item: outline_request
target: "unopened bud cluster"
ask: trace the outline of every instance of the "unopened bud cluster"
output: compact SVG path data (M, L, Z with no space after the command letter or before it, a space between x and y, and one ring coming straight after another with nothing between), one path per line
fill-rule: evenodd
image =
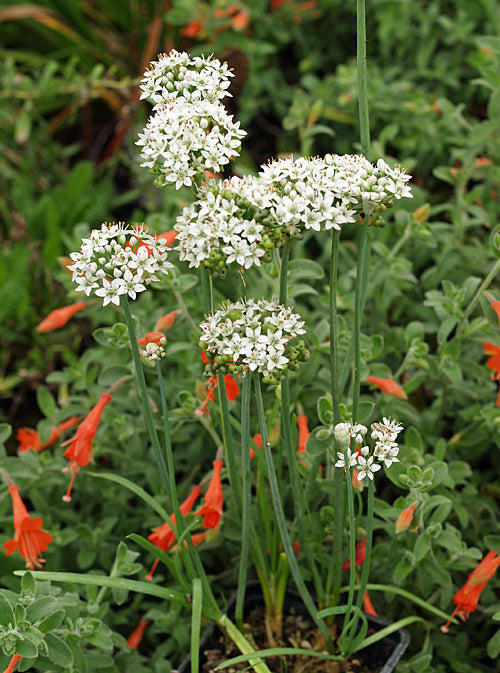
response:
M209 316L201 325L203 333L200 340L202 347L206 349L209 362L204 371L210 376L218 372L239 374L248 371L262 373L264 383L277 384L287 369L294 371L298 368L300 362L306 361L310 356L303 339L290 343L295 338L305 333L303 320L288 307L262 299L258 300L251 299L227 304Z
M67 267L73 272L73 281L77 284L76 291L84 291L88 297L93 291L97 297L102 297L104 306L110 303L119 304L121 295L126 295L135 300L137 294L144 291L151 282L160 280L157 274L166 274L173 265L167 261L167 247L159 240L148 234L141 228L133 229L123 223L113 224L103 223L100 230L93 230L88 239L83 239L80 251L70 254L73 264Z
M239 154L242 139L246 134L227 112L220 100L230 95L227 90L232 74L226 65L211 57L191 57L186 53L180 53L173 50L168 54L162 54L156 62L152 62L141 83L141 98L149 98L154 104L153 113L136 144L141 146L141 166L149 168L156 177L155 184L160 187L174 183L177 189L184 185L190 186L195 178L203 175L205 171L220 172L223 166Z
M398 456L399 448L396 440L403 427L396 422L384 417L382 422L372 423L371 428L371 438L375 441L371 449L368 445L362 446L368 430L366 426L359 424L354 424L350 421L337 424L334 429L334 435L342 451L337 454L338 460L334 466L346 469L345 454L350 468L356 467L358 481L367 477L373 480L373 473L381 469L381 462L388 468L395 462L399 462ZM351 449L351 440L356 445Z

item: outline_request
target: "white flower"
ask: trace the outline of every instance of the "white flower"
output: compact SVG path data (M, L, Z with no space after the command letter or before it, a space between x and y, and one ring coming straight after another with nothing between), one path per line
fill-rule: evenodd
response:
M223 358L223 363L208 365L207 373L213 375L212 369L229 366L229 371L233 372L256 371L270 378L269 382L277 382L282 373L290 364L292 356L294 361L307 359L304 342L294 343L293 356L287 349L289 342L305 332L303 322L298 315L293 314L291 309L263 299L257 300L250 299L245 301L227 304L210 316L201 324L202 334L200 339L205 345L210 359ZM289 326L277 329L274 324L279 314L287 315Z
M76 291L83 291L89 296L93 290L96 296L102 297L104 307L111 302L119 306L121 296L126 294L132 299L136 299L137 294L145 291L150 283L158 280L157 274L167 274L172 265L167 259L167 248L162 242L149 235L142 229L132 229L122 223L110 225L104 223L99 230L93 230L88 239L83 239L80 252L70 253L73 264L68 267L73 273L73 280L77 285Z
M381 466L377 463L373 463L373 456L366 458L362 455L358 455L357 460L358 480L362 480L366 477L373 480L373 473L381 469Z
M349 467L354 467L358 461L358 457L356 452L352 453L350 447L345 450L347 451L348 463ZM338 459L336 463L335 462L335 467L344 468L345 470L345 457L343 452L337 452Z

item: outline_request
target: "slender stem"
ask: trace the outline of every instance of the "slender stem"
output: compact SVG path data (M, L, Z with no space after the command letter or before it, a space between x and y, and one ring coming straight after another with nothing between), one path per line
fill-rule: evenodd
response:
M179 306L181 307L182 315L184 315L193 332L198 336L200 334L200 330L199 325L196 325L185 303L183 298L182 293L178 292L179 291L174 291L174 295Z
M241 419L241 441L242 493L242 516L241 527L242 537L235 611L235 617L236 623L241 630L243 626L243 613L246 582L247 578L250 541L251 509L251 481L250 458L250 417L251 383L250 374L243 375L242 386Z
M121 303L124 311L126 325L128 330L130 340L133 359L144 417L153 448L154 455L157 462L161 480L171 503L173 497L171 491L170 482L164 456L161 449L159 440L154 423L143 369L137 344L137 339L132 317L128 301L126 295Z
M333 647L331 636L325 623L316 617L317 608L306 586L294 553L287 527L278 487L278 483L266 427L264 407L258 374L254 379L260 429L261 431L263 448L271 493L271 497L277 523L279 529L284 550L297 588L312 618L322 634L329 649Z
M497 259L494 265L477 290L464 313L458 327L457 333L457 337L461 337L466 321L471 314L483 293L487 288L500 270L500 259Z
M339 231L332 230L332 246L331 257L330 280L330 295L329 299L330 315L330 370L331 388L333 412L333 419L334 425L340 422L339 405L338 374L338 331L337 308L337 289L338 277L337 270L338 266L339 240L340 235Z
M354 351L354 374L353 391L352 418L353 422L358 422L358 408L360 392L361 366L361 321L364 308L367 282L370 250L369 229L369 223L370 213L365 213L365 218L360 235L357 269L355 295L355 306L353 331Z
M366 61L366 17L365 0L357 0L357 63L359 116L360 130L361 150L365 157L369 160L370 156L370 135L369 114Z
M366 546L365 557L362 568L359 593L358 593L356 605L360 610L362 607L363 599L369 576L371 564L371 558L373 535L374 500L374 479L368 479L368 494L367 503L366 526Z
M282 254L280 270L280 280L279 299L279 303L286 306L287 298L287 288L288 266L289 259L290 255L291 245L291 239L287 236L283 250Z
M175 478L175 470L168 415L168 410L160 361L156 361L156 370L159 383L159 387L162 409L165 449L167 460L167 468L169 479L171 501L176 520L175 524L178 537L183 531L183 517L181 513L177 496L177 490Z
M249 654L255 651L254 647L250 643L231 620L224 614L222 614L217 621L218 624L233 641L236 645L242 654ZM269 669L265 663L260 659L249 659L250 665L256 673L270 673Z
M345 619L345 624L348 625L350 621L354 602L354 589L356 581L355 558L355 548L356 544L355 539L356 534L355 527L355 518L351 468L349 464L348 445L343 449L346 477L347 496L348 508L349 538L349 558L350 560L349 585L347 607ZM345 630L342 633L342 643L341 647L344 651L348 650L351 638L349 634L353 633L351 629ZM347 646L343 645L347 636Z
M218 383L217 387L221 424L225 461L228 471L228 475L231 487L231 492L235 503L237 516L241 516L242 506L242 502L241 483L238 477L237 467L233 445L233 439L231 425L231 421L223 373L218 373L217 377Z

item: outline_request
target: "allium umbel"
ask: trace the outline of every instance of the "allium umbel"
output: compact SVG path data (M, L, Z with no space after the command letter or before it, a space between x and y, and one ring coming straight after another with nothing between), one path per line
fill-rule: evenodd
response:
M211 57L191 57L186 53L180 53L173 50L168 54L160 55L156 62L152 62L141 83L142 98L149 98L154 104L153 115L148 121L136 144L142 147L141 156L143 160L141 166L150 168L151 172L157 176L155 183L161 187L173 182L178 190L182 185L190 186L195 179L206 171L217 173L221 171L222 167L239 154L241 140L246 134L226 111L221 102L222 97L231 95L227 92L232 74L226 65Z
M372 447L367 446L361 446L365 441L365 436L369 430L361 424L354 424L350 421L337 424L334 430L335 438L342 451L337 453L338 459L334 466L345 469L345 460L344 449L347 454L349 468L356 467L357 478L360 482L366 477L373 480L373 473L381 469L381 462L388 468L395 462L399 462L398 458L399 448L396 440L403 427L396 422L384 417L382 422L372 423L371 428L371 439L375 441ZM351 450L351 440L356 446L355 450Z
M73 272L73 280L77 285L76 291L84 291L88 297L92 292L103 299L103 306L112 303L118 306L122 295L127 295L132 299L136 299L137 294L144 291L150 283L159 280L158 274L167 274L172 265L167 259L167 245L162 241L146 233L143 228L133 229L123 223L115 224L103 223L100 230L93 230L88 239L83 239L80 251L70 254L73 264L67 268Z
M303 320L288 307L281 306L276 302L269 302L263 299L250 299L233 303L228 303L212 314L200 325L203 333L200 339L207 352L209 363L206 367L206 373L212 375L217 371L236 373L255 372L263 374L265 383L277 383L286 369L294 370L298 368L298 362L308 360L309 353L301 339L292 345L291 340L305 333Z

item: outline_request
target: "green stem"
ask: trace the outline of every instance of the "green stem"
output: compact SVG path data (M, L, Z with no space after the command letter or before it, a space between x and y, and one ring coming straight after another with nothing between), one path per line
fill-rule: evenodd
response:
M478 302L481 296L490 284L500 270L500 259L497 259L494 265L477 290L464 313L457 329L457 336L459 339L462 335L466 320L468 319Z
M143 411L147 429L151 440L155 457L158 467L161 480L171 503L173 502L173 497L171 490L165 459L161 449L159 439L154 424L151 407L149 400L144 373L137 344L137 338L128 301L128 297L124 297L123 301L121 302L130 339L132 354Z
M355 295L355 306L353 331L354 351L354 375L353 390L352 419L354 423L358 421L358 408L360 392L361 366L361 321L364 308L368 274L370 247L370 242L369 221L371 213L365 211L365 218L360 235L357 269Z
M222 434L225 462L227 466L232 495L235 503L237 517L241 516L242 506L242 502L241 483L238 477L237 467L233 445L233 440L230 414L223 373L217 373L217 380L218 382L217 387Z
M241 529L242 537L235 611L235 622L242 631L243 626L243 613L245 593L245 587L247 579L249 550L250 546L251 506L251 481L250 458L250 412L251 390L251 379L250 374L243 375L242 386L241 417L241 441L242 493L242 514Z
M190 326L192 331L198 336L199 336L201 332L199 326L194 321L184 301L182 294L178 291L174 291L174 295L179 306L180 306L183 316L185 316L187 321Z
M352 475L348 455L349 445L343 448L346 479L348 510L349 536L349 557L350 561L349 580L349 585L347 605L347 609L345 615L345 626L349 627L354 603L354 589L356 581L355 556L356 537L354 503L352 483ZM349 629L344 627L341 637L341 649L347 652L352 637L350 634L354 635L354 632Z
M288 532L278 486L278 482L267 431L263 401L259 378L257 374L254 379L258 415L264 453L270 488L273 507L285 554L289 563L291 573L301 597L311 616L322 634L329 649L333 647L331 636L325 623L316 617L317 608L305 584L296 559Z
M369 112L367 80L366 55L366 17L365 0L357 0L357 63L358 85L358 94L359 114L360 130L361 150L365 157L369 160L370 156L370 135Z
M288 266L289 259L290 255L291 243L291 239L287 236L283 250L282 254L280 270L280 280L279 299L279 303L286 306L287 298L287 288Z
M254 647L250 643L231 620L224 614L222 614L217 621L218 624L236 645L242 654L250 654L255 651ZM250 665L256 673L270 673L269 669L265 663L260 659L249 659Z
M359 609L362 609L363 600L370 573L373 536L374 501L374 479L368 479L368 495L367 500L366 529L366 545L365 558L363 562L361 575L360 586L356 604Z

